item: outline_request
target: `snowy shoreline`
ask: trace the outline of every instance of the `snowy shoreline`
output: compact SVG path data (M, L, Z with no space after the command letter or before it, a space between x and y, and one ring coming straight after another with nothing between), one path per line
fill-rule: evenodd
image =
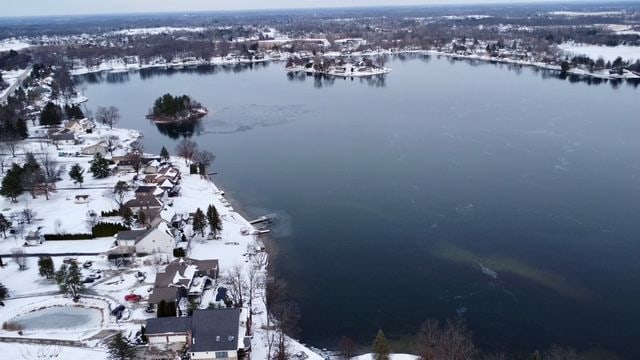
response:
M172 69L176 70L194 68L201 66L215 66L246 65L270 62L284 62L290 57L300 56L300 54L294 53L289 55L273 57L267 56L261 59L232 59L221 57L216 57L209 60L196 60L178 65L166 62L142 64L138 61L130 64L121 59L106 61L95 67L78 67L71 70L71 75L77 76L90 74L107 73L125 73L131 71L137 71L149 69ZM455 59L475 60L490 63L500 63L534 67L540 69L561 72L561 66L535 61L514 59L475 54L459 54L438 50L429 50L418 49L414 50L400 50L396 51L386 50L381 50L373 52L354 52L348 56L356 57L405 55L413 54L420 55L430 55L443 56ZM354 71L318 71L314 69L297 66L284 69L288 72L302 72L314 74L320 74L337 77L366 77L389 74L392 69L385 67L362 72ZM635 73L625 69L622 74L614 74L604 70L591 72L580 68L575 67L567 70L566 74L605 80L640 80L640 74ZM335 58L343 55L339 53L326 52L323 56L327 58Z

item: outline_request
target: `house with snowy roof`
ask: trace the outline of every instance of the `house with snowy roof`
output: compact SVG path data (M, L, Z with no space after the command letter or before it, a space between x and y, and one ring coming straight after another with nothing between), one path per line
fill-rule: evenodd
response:
M89 119L83 118L85 119L79 119L69 120L64 123L64 128L71 132L75 134L84 134L92 130L96 126Z
M173 250L176 245L176 241L167 224L158 217L151 225L149 229L143 230L137 230L121 231L116 234L116 240L117 246L123 249L134 249L136 253L143 253L148 254L157 253L173 254Z
M159 305L162 301L167 303L174 302L178 305L176 308L181 309L180 302L184 299L186 303L192 302L199 303L202 295L206 287L211 284L217 279L219 272L219 267L218 260L197 260L189 258L179 258L168 265L164 270L157 273L153 290L149 297L149 304Z
M250 351L251 347L250 338L247 334L246 319L246 309L236 308L218 309L194 310L192 317L179 317L148 319L146 325L145 332L150 346L173 344L185 345L191 359L199 360L210 359L235 360L242 357Z

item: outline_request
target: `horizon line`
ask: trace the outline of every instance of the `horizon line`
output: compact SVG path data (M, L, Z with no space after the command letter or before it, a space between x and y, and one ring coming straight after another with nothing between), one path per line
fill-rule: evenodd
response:
M216 10L208 9L197 9L181 11L134 11L112 12L80 13L74 14L66 13L39 15L12 15L0 16L0 20L7 19L49 18L60 17L101 16L140 15L183 14L214 13L257 12L280 12L293 11L316 10L331 10L391 8L440 7L451 8L469 6L478 6L497 5L510 6L543 5L572 5L602 3L618 4L627 3L637 3L637 0L613 0L609 1L589 0L553 0L549 1L541 0L527 0L521 1L513 0L509 1L493 0L489 0L478 2L472 2L472 0L465 0L471 2L462 2L453 4L445 2L444 0L436 0L443 2L427 3L405 4L369 5L322 6L310 6L275 8L254 8L220 9Z

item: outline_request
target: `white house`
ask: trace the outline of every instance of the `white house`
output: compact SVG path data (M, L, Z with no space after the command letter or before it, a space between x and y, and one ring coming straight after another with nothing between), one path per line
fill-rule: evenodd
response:
M108 151L108 147L105 141L102 141L92 145L82 148L81 153L84 155L94 155L99 152L102 156L106 155Z
M88 119L84 118L85 119L74 120L70 120L65 123L65 129L75 134L84 134L93 129L95 125Z
M173 254L173 250L176 245L175 237L171 233L166 223L161 220L157 225L145 230L134 230L117 232L117 245L120 247L131 247L135 248L136 253L142 253L151 254L155 252L170 254Z

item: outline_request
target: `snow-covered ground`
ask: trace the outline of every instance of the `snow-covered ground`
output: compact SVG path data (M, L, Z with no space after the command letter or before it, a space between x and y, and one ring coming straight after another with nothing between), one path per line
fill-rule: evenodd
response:
M634 61L640 59L640 46L636 46L620 45L611 47L607 46L594 45L570 43L564 43L559 45L559 48L566 53L570 55L585 55L595 60L601 57L606 61L613 61L620 56L624 60Z
M553 11L548 14L559 16L576 17L584 17L607 16L617 16L625 13L621 11L612 11L590 12L568 11Z
M94 348L84 348L47 345L21 344L17 343L0 343L0 351L3 359L23 359L27 360L44 359L80 360L107 360L108 356L105 350Z
M174 27L166 26L164 27L142 28L135 28L119 30L108 33L106 35L151 35L168 34L178 32L202 32L207 29L203 27Z
M419 359L419 357L414 355L398 353L399 354L390 354L390 360L415 360ZM359 356L354 357L352 360L373 360L373 357L371 353L367 353Z
M28 43L20 40L14 39L6 39L1 41L0 42L0 52L8 51L12 50L16 51L21 50L27 48L31 46L32 45Z

